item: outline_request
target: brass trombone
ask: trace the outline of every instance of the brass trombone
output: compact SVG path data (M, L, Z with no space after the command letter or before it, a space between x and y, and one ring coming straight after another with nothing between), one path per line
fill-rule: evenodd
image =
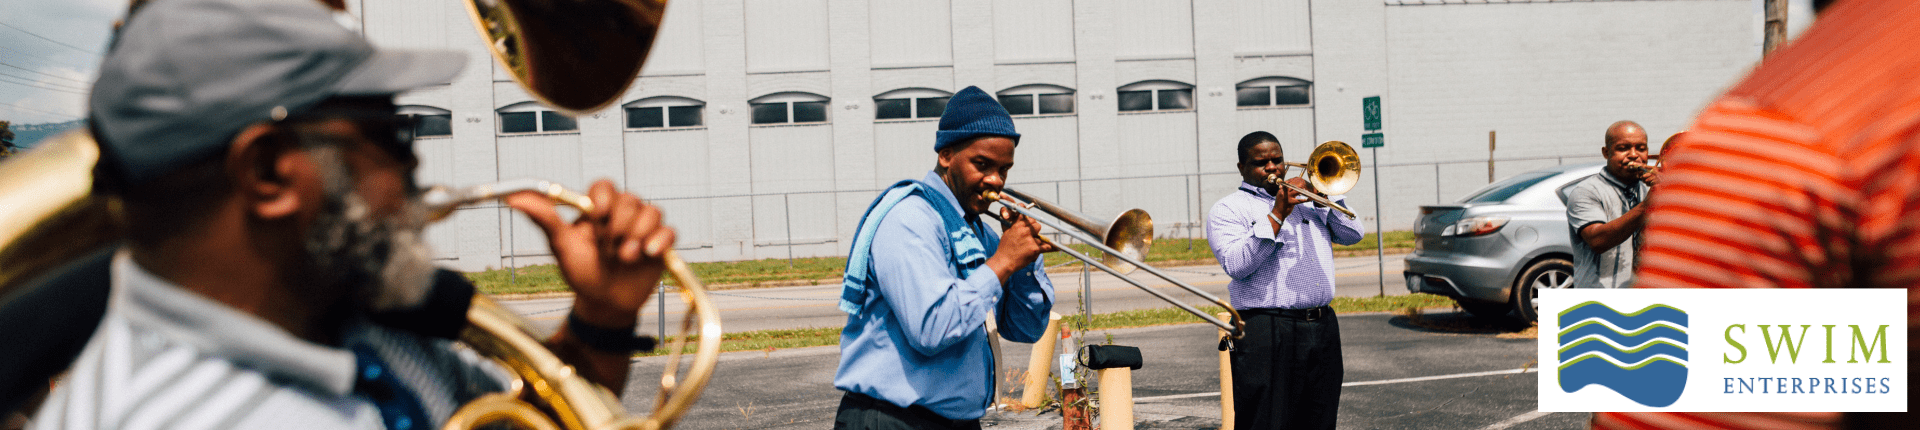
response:
M1289 167L1297 167L1304 170L1303 177L1316 190L1323 192L1327 195L1337 195L1346 193L1359 181L1361 166L1357 153L1348 144L1338 141L1327 141L1316 147L1309 155L1307 163L1282 163ZM1285 187L1322 205L1336 210L1350 219L1356 218L1355 213L1344 207L1334 204L1330 199L1312 191L1287 183L1278 173L1267 176L1268 182Z
M1106 256L1097 260L1043 236L1039 239L1067 254L1133 285L1228 332L1231 339L1239 339L1243 334L1244 322L1235 309L1224 300L1177 279L1141 261L1150 248L1153 232L1151 217L1141 209L1128 210L1103 229L1077 213L1012 189L1003 189L1004 193L992 191L982 191L981 196L1086 243L1103 252ZM1128 276L1136 268L1141 269L1225 309L1230 316L1231 324L1146 285ZM1074 227L1070 229L1037 216L1032 210L1036 208ZM987 212L988 216L1006 222L997 214ZM1104 235L1098 240L1091 235Z

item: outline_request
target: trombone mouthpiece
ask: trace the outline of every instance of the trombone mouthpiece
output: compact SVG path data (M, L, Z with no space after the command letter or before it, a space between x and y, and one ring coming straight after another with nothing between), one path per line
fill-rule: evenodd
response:
M988 190L980 192L980 197L993 201L997 201L1001 200L1002 194L996 191Z

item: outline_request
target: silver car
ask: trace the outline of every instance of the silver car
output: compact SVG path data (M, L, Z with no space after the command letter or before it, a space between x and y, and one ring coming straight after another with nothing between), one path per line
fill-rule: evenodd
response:
M1604 162L1557 166L1520 173L1477 190L1453 204L1423 206L1414 227L1416 242L1414 252L1406 257L1405 279L1409 290L1452 297L1463 309L1479 317L1505 316L1511 312L1524 321L1537 320L1536 290L1543 288L1567 288L1573 279L1572 249L1565 205L1556 191L1563 186L1603 170Z

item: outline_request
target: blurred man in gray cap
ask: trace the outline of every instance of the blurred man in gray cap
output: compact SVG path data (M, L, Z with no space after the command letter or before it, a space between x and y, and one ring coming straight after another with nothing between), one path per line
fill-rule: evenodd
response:
M112 286L107 312L68 376L34 417L38 428L116 428L136 425L177 428L439 428L459 404L504 385L502 371L452 344L369 322L375 312L419 305L435 273L420 236L424 223L412 177L417 164L405 123L396 118L393 94L450 80L465 63L459 53L378 51L332 19L327 8L311 0L154 0L129 19L102 65L89 102L90 125L102 149L96 191L123 201L128 235L121 247L50 278L53 283L107 282ZM508 201L547 231L564 276L578 294L567 322L548 344L585 376L618 392L625 384L637 313L664 269L660 257L675 239L657 209L601 180L589 192L600 205L571 224L560 220L551 202L534 195L513 195Z

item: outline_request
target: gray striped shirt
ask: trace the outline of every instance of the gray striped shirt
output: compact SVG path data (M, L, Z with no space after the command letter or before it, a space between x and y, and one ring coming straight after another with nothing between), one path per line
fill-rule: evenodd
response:
M266 321L174 285L143 270L122 249L112 261L112 296L107 312L95 334L69 372L36 415L33 423L37 429L261 428L320 429L384 429L379 410L364 397L353 392L357 362L351 349L307 342ZM373 349L418 397L437 429L464 400L503 388L508 373L477 355L443 340L424 338L358 321L346 328L345 343Z

